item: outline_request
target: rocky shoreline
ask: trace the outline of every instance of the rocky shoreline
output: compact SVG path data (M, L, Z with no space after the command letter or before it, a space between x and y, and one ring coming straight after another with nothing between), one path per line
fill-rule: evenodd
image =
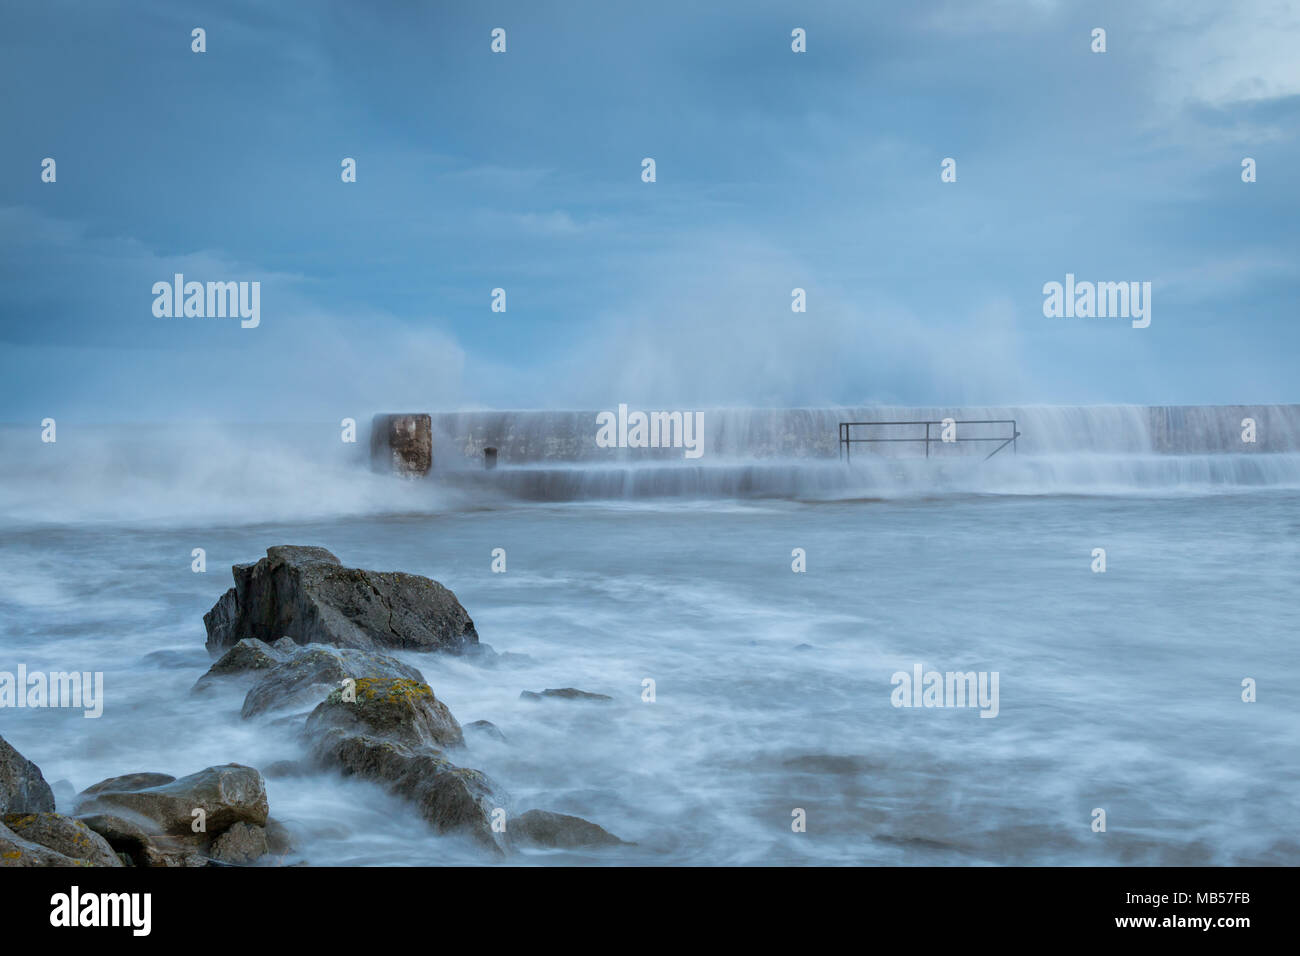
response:
M487 665L505 657L480 642L472 620L450 589L419 575L348 568L323 547L277 546L256 562L233 567L234 584L204 617L208 651L221 657L196 681L192 693L204 695L219 685L246 687L241 719L265 722L268 732L294 735L304 750L301 769L370 781L409 803L433 833L462 836L481 848L485 861L501 860L528 848L575 849L619 845L625 842L585 819L535 808L518 813L508 792L485 774L462 764L471 756L464 730L505 741L505 736L487 720L462 726L416 669L380 651L387 649L453 654ZM220 866L330 863L300 858L291 830L271 816L262 772L234 762L181 777L152 771L130 773L98 782L75 795L70 814L56 812L55 797L37 766L0 738L0 866ZM525 699L609 701L607 696L568 688L520 694Z

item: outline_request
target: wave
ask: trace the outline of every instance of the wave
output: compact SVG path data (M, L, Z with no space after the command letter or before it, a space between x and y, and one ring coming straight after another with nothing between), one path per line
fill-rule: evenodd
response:
M282 523L361 515L420 513L509 506L522 501L740 500L770 498L828 500L967 494L1049 495L1193 494L1300 488L1300 406L1147 407L1143 406L951 408L739 409L705 412L705 458L687 461L679 449L597 448L594 412L465 412L434 415L434 472L415 482L371 472L365 433L349 444L332 424L141 426L61 426L56 443L43 443L37 427L0 427L0 522L7 526L91 522L182 525ZM919 442L854 445L851 463L839 460L838 422L946 419L1015 419L1020 438L989 461L982 458L997 443L931 444L928 460ZM502 465L491 472L482 469L482 449L497 446ZM1002 434L1003 426L958 426L966 437ZM920 436L922 429L901 425L871 434ZM1255 420L1258 441L1241 441L1243 418Z

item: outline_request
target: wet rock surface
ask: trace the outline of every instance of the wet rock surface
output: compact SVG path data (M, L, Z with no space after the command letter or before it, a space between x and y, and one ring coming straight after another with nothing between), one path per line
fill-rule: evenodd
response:
M251 865L269 852L266 828L245 823L237 823L213 840L207 853L210 857L221 862L237 865Z
M245 719L277 710L313 707L332 690L338 688L345 679L376 678L405 679L422 683L423 677L419 671L389 656L355 649L315 644L299 648L269 669L259 671L260 677L246 695L241 714Z
M479 643L472 619L451 591L438 582L419 575L346 568L324 547L280 546L267 549L267 556L252 564L233 566L235 584L204 617L209 651L217 652L250 638L269 643L286 636L298 644L320 643L369 650L391 648L459 653L471 652Z
M33 814L5 814L2 819L4 826L20 839L42 846L86 865L108 867L119 867L123 865L108 841L80 820L57 813L37 813Z
M36 843L24 839L10 829L4 824L0 822L0 867L79 866L89 865L83 861L79 861Z
M506 835L493 829L493 812L508 807L508 796L480 771L459 767L447 756L447 750L460 748L464 742L460 725L425 683L407 680L365 679L357 682L355 700L347 700L342 689L335 691L313 711L304 731L316 762L348 775L379 782L391 792L412 801L422 817L440 833L460 833L501 854L510 849Z
M588 848L619 845L626 843L596 824L576 816L535 809L523 813L512 822L510 827L516 840L526 846L553 848Z
M522 691L519 699L531 701L539 701L549 699L579 700L597 702L605 702L613 700L611 696L584 691L570 687L557 689L546 689L540 692Z
M536 809L514 817L510 795L480 770L463 766L466 730L482 739L505 740L495 724L481 719L463 727L416 669L378 649L447 650L476 663L509 661L478 641L472 622L452 593L426 577L345 569L334 555L320 547L270 547L264 560L235 567L236 584L205 617L211 650L223 652L193 687L199 693L220 684L249 686L240 712L244 718L267 717L259 729L303 748L267 766L271 776L299 778L325 770L372 782L406 801L434 832L466 838L497 857L521 848L586 849L623 844L616 836L583 818ZM76 793L70 782L60 781L71 816L55 812L55 798L37 766L0 739L0 864L7 866L239 866L281 864L296 846L288 827L270 818L265 781L257 769L232 762L178 778L158 770L114 775ZM522 693L524 699L613 700L605 695L564 688Z
M196 817L202 820L208 835L217 834L240 822L264 825L269 814L264 780L258 770L238 764L227 764L208 768L192 775L154 786L135 786L121 783L125 778L119 778L116 785L80 795L77 804L78 814L104 814L116 816L142 825L146 832L192 839Z
M13 812L54 812L56 808L54 794L36 764L26 758L0 736L0 813Z
M246 638L233 645L194 685L193 691L203 691L224 679L251 678L289 660L298 647L288 640L289 648L284 647L285 639L281 639L273 645L257 639Z

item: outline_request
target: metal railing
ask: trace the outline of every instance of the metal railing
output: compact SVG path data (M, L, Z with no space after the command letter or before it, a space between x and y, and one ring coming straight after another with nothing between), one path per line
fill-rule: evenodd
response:
M857 443L893 443L924 442L925 457L930 458L930 444L934 442L945 444L968 442L1001 442L983 460L988 460L1009 445L1013 447L1013 454L1017 452L1017 439L1021 436L1015 420L965 420L846 422L839 423L839 444L841 460L851 461L851 445ZM857 427L898 427L903 426L925 426L924 436L896 438L857 438L852 436L852 428ZM962 437L959 427L967 425L1010 425L1010 435ZM958 426L958 433L948 442L939 437L931 437L931 426L942 426L948 424Z

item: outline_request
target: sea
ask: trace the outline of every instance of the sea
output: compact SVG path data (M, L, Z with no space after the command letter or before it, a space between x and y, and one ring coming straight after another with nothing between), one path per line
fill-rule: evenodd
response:
M197 696L190 689L210 665L202 616L232 583L230 569L282 544L325 546L349 566L424 574L452 589L502 660L493 667L446 655L393 652L420 672L461 723L491 720L505 741L474 734L456 762L488 773L522 810L537 807L589 818L628 843L598 850L526 850L511 865L1294 865L1300 861L1300 453L1156 453L1140 441L1073 452L1063 443L983 456L852 455L748 460L734 447L722 459L510 464L412 481L375 473L333 425L83 425L62 421L53 444L31 425L0 428L0 672L103 672L103 714L95 719L71 708L0 708L0 734L41 768L66 813L78 791L110 776L148 770L181 776L230 761L264 770L271 812L295 837L282 865L501 865L462 841L434 833L411 807L372 783L294 767L304 753L292 719L241 719L239 686ZM930 706L902 679L929 672L996 676L996 708L939 693ZM612 697L611 702L521 700L521 691L571 687Z

